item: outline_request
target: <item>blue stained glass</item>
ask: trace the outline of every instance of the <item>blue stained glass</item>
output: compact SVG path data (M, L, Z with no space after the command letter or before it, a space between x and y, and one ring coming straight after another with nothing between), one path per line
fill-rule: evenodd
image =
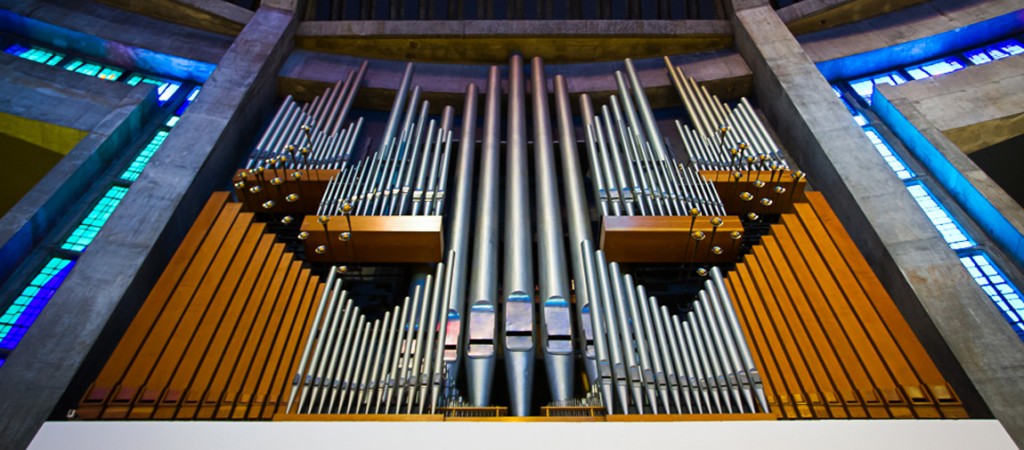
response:
M19 56L29 50L28 48L16 43L5 49L6 54L7 53L15 56Z
M28 329L34 322L56 290L62 283L74 265L75 261L59 258L51 258L29 284L0 317L0 350L10 351L16 347Z
M181 86L180 82L158 78L140 74L132 74L125 82L132 86L138 85L140 83L145 83L157 86L158 103L162 105L171 99Z
M839 98L842 103L847 109L849 113L853 116L856 123L860 126L865 126L868 122L864 115L851 106L846 100L842 98L842 94L840 88L835 85L832 85L833 92L834 92L837 98Z
M141 152L137 156L129 166L122 174L120 178L126 181L132 182L138 179L143 170L167 137L168 131L158 131L156 134ZM172 122L168 121L168 126L173 126Z
M1013 284L1006 280L995 264L987 254L981 251L975 251L960 258L962 264L999 309L1021 339L1024 339L1024 303L1020 292Z
M185 110L188 108L198 95L201 89L201 86L195 86L189 93L186 99L178 109L176 112L176 115L180 116L184 114Z
M63 55L40 48L36 47L28 47L18 44L13 44L4 51L7 53L28 60L52 66L56 65L64 59Z
M180 83L167 81L158 88L158 100L161 105L165 103L170 100L180 87Z
M122 75L124 71L113 67L109 67L80 59L76 59L63 68L69 71L95 77L109 81L115 81Z
M876 149L883 157L886 162L901 180L907 180L915 177L915 175L893 151L891 147L873 127L865 127L864 131Z
M973 64L978 65L983 64L1010 56L1024 53L1024 45L1018 39L1009 39L1004 41L977 49L966 52L965 55Z
M955 221L927 188L922 183L914 181L906 184L908 190L950 247L955 250L970 248L976 245L968 236L961 226Z
M95 238L102 227L104 225L129 189L128 188L119 186L113 186L107 192L93 208L87 216L63 243L61 249L77 252L82 252Z
M881 84L898 85L908 82L905 78L896 71L877 75L850 82L850 85L859 96L871 105L871 98L875 86Z
M956 57L948 57L941 60L931 62L911 67L907 69L908 74L916 80L927 78L934 76L941 75L964 69L966 65L963 61Z

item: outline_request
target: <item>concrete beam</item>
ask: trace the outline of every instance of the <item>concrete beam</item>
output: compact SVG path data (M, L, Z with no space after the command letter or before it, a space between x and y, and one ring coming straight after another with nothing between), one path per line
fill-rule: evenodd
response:
M897 66L935 58L956 49L963 49L984 44L996 37L1024 31L1024 15L1020 14L1019 0L982 0L966 2L959 0L935 0L898 11L822 31L800 35L799 40L808 56L816 63L827 79L835 80L856 78Z
M233 37L188 27L89 1L19 0L0 0L0 30L39 41L58 49L68 50L109 62L125 68L138 69L202 83L209 75L208 71L197 76L189 75L203 68L189 66L198 63L217 63L232 42Z
M1024 58L1005 58L988 64L973 66L951 74L912 82L885 90L886 97L903 97L912 103L934 127L944 134L965 153L969 154L1014 137L1024 134L1024 96L1019 94L1024 91Z
M237 36L247 22L251 19L253 12L227 1L173 0L97 0L98 2L143 15L194 28L231 36Z
M778 14L794 34L801 34L834 27L845 24L858 22L873 17L891 13L918 4L926 2L929 0L803 0L778 10Z
M505 21L474 20L470 21L353 21L307 22L302 24L296 37L297 48L362 57L401 60L480 64L505 64L510 54L521 53L526 57L541 56L548 64L619 60L627 57L644 58L721 50L731 47L731 32L727 21L713 20L665 21L656 20L640 21L601 20L587 21L570 20Z
M737 11L766 6L770 7L770 0L729 0L727 1L719 2L727 17L733 17Z
M862 252L918 336L973 415L985 415L987 406L1020 446L1024 441L1024 374L1019 369L1024 366L1024 345L1009 329L990 300L975 283L917 205L837 99L829 85L774 10L764 7L737 12L733 19L738 51L753 69L755 90L765 113L783 143L817 189L823 192Z
M111 110L117 107L125 97L130 95L133 87L71 72L20 58L0 51L0 64L6 69L0 72L0 112L28 119L88 132L100 124ZM0 131L17 134L18 130L8 130L5 124L0 124ZM40 135L39 145L48 146L41 140L49 137ZM33 142L37 140L27 137L20 137Z
M70 150L0 221L0 285L9 278L30 253L55 227L65 222L64 214L76 204L98 176L114 161L121 157L126 146L141 135L144 127L159 111L155 97L155 88L151 85L131 86L83 76L0 53L0 63L7 69L0 73L0 111L17 117L11 124L39 123L38 131L50 133L54 128L65 127L70 132L80 133ZM40 136L39 145L53 143L54 135Z
M275 102L276 73L290 50L296 19L289 11L265 7L258 10L226 53L194 104L174 128L163 145L102 230L20 344L0 370L0 437L5 448L24 449L67 390L72 405L81 394L82 381L93 378L178 245L211 192L224 184L258 130L260 119L271 113ZM83 377L73 380L81 367Z
M878 89L874 95L872 108L933 176L984 231L1020 267L1024 267L1024 210L996 183L945 135L932 118L943 120L946 113L935 111L934 107L942 107L941 97L959 97L954 90L939 98L921 98L929 93L941 92L942 87L954 87L937 82L943 78L910 82L908 88L894 89L889 85ZM964 103L945 104L950 113L959 112L961 116L975 116L975 112L984 117L985 107L974 107L975 103L985 103L985 95L980 95L973 100L961 99ZM955 78L961 81L978 80L969 73ZM984 83L978 83L979 91L984 91ZM1015 92L1009 92L1010 97L1016 97ZM968 115L962 114L964 110L972 112Z

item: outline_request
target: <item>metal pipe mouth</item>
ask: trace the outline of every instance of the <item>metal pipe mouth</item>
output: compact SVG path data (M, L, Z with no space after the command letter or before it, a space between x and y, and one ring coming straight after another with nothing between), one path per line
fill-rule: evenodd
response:
M517 291L508 295L506 299L505 316L505 347L508 351L515 352L532 351L534 347L533 326L533 305L531 296L521 291Z
M531 349L524 351L518 351L506 348L505 356L509 390L509 401L511 414L515 416L525 416L529 414L530 410L534 372L534 354ZM530 340L532 348L532 337Z

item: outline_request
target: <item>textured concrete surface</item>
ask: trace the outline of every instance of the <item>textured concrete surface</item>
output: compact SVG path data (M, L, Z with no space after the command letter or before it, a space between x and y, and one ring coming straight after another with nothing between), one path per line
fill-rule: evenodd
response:
M944 134L965 153L970 153L1014 137L1024 134L1024 80L1024 57L1010 57L945 75L912 82L885 90L887 94L905 98L917 108L932 125Z
M1024 15L1017 13L1021 6L1019 0L982 0L966 2L959 0L936 0L901 10L898 14L887 14L822 31L800 35L799 40L808 56L814 61L829 80L855 78L895 66L938 57L956 49L980 45L995 37L1024 31Z
M132 87L125 84L101 80L30 61L0 52L0 62L5 68L0 74L0 112L28 119L79 130L90 130L96 127L119 102L132 91ZM37 137L23 136L18 137L47 147L45 140L53 138L41 135ZM5 133L12 134L26 131L2 128Z
M262 117L270 113L275 95L275 75L290 49L295 20L291 12L265 7L257 12L228 51L188 113L180 120L146 170L134 185L86 253L78 259L77 265L0 371L0 440L5 448L24 448L65 392L83 388L72 379L86 360L97 366L112 349L129 318L139 306L212 190L223 186ZM95 375L87 363L83 369L85 379ZM121 330L104 330L108 323L121 324ZM99 355L89 353L99 341L98 349Z
M122 155L125 146L139 135L143 126L157 111L154 86L143 84L133 87L67 72L61 69L27 61L2 53L0 63L8 69L0 73L0 111L19 116L23 125L27 119L79 130L84 134L61 161L0 220L0 283L7 279L30 252L56 226L64 222L63 212L75 203L110 162ZM43 132L51 130L51 126L37 130ZM38 140L46 143L51 137Z
M928 1L929 0L803 0L780 9L778 13L780 17L794 34L801 34L825 29L859 21L885 14Z
M994 241L1020 266L1024 266L1024 210L1000 187L947 137L931 118L937 116L941 119L948 114L923 108L943 107L942 102L931 102L919 103L905 96L911 93L921 95L927 92L937 93L940 89L933 83L915 86L917 82L911 84L911 89L894 89L887 85L877 90L872 108L927 168L957 202L983 230ZM953 111L960 109L956 106L944 104Z
M766 115L783 142L816 187L822 191L926 348L974 415L985 414L985 407L977 401L979 396L1020 446L1024 440L1024 345L1008 327L993 304L970 277L934 228L853 121L800 45L773 11L764 7L738 12L734 19L737 47L754 71L755 88Z
M549 63L619 60L628 57L640 58L710 51L728 48L733 40L728 22L715 20L691 21L540 21L357 21L307 22L300 25L295 44L303 49L385 59L484 64L504 64L512 53L518 52L527 57L539 56Z
M227 1L177 0L97 0L98 2L136 13L156 18L181 25L232 36L237 36L247 22L252 18L253 12Z
M123 67L136 67L136 61L146 56L144 52L153 52L211 63L216 63L232 43L232 37L171 23L90 1L66 0L0 0L0 9L6 9L12 13L42 22L43 26L10 31L45 42L53 41L54 33L48 28L59 27L84 34L80 40L58 41L51 42L58 47L73 49L84 54L97 54L114 60ZM103 49L95 48L99 39L118 43ZM16 26L23 24L4 24Z

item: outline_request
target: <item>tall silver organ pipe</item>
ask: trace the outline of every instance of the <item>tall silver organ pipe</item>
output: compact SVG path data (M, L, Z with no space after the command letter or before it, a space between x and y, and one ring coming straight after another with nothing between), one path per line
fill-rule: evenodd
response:
M532 95L534 142L534 163L536 170L537 236L537 258L541 312L540 317L540 339L552 400L557 402L570 399L573 393L574 365L569 283L562 230L562 219L556 177L554 153L548 104L547 80L544 75L543 64L539 56L531 60Z
M597 359L595 352L594 331L591 325L591 307L589 290L580 288L585 279L584 262L584 255L578 244L584 241L593 241L586 195L583 184L583 176L580 165L579 152L566 81L562 75L556 75L554 79L555 98L560 148L559 157L561 168L562 191L564 195L564 208L567 221L571 264L576 287L576 315L584 366L591 384L598 378ZM612 397L608 396L605 402L606 406Z
M448 240L450 249L459 256L457 261L447 261L451 269L450 296L446 322L447 332L444 344L443 357L450 382L454 382L458 375L463 353L465 349L461 341L466 313L466 299L467 271L469 239L472 233L471 221L473 178L476 156L476 126L478 95L478 87L472 83L467 86L463 112L459 153L454 172L455 183L451 201L450 223ZM452 386L446 386L449 392Z
M505 226L503 273L504 322L503 327L503 346L509 390L510 415L523 416L530 414L534 369L534 322L533 299L534 290L531 221L531 210L529 196L529 169L527 148L525 88L522 56L513 55L510 62L509 75L508 135L507 140L504 214Z
M498 266L498 234L500 155L501 91L500 69L493 65L489 70L485 109L480 171L479 170L472 263L474 268L470 279L469 294L470 308L467 328L468 340L466 355L467 382L470 402L476 406L489 406L490 401L497 343L496 305L498 284L497 276Z

